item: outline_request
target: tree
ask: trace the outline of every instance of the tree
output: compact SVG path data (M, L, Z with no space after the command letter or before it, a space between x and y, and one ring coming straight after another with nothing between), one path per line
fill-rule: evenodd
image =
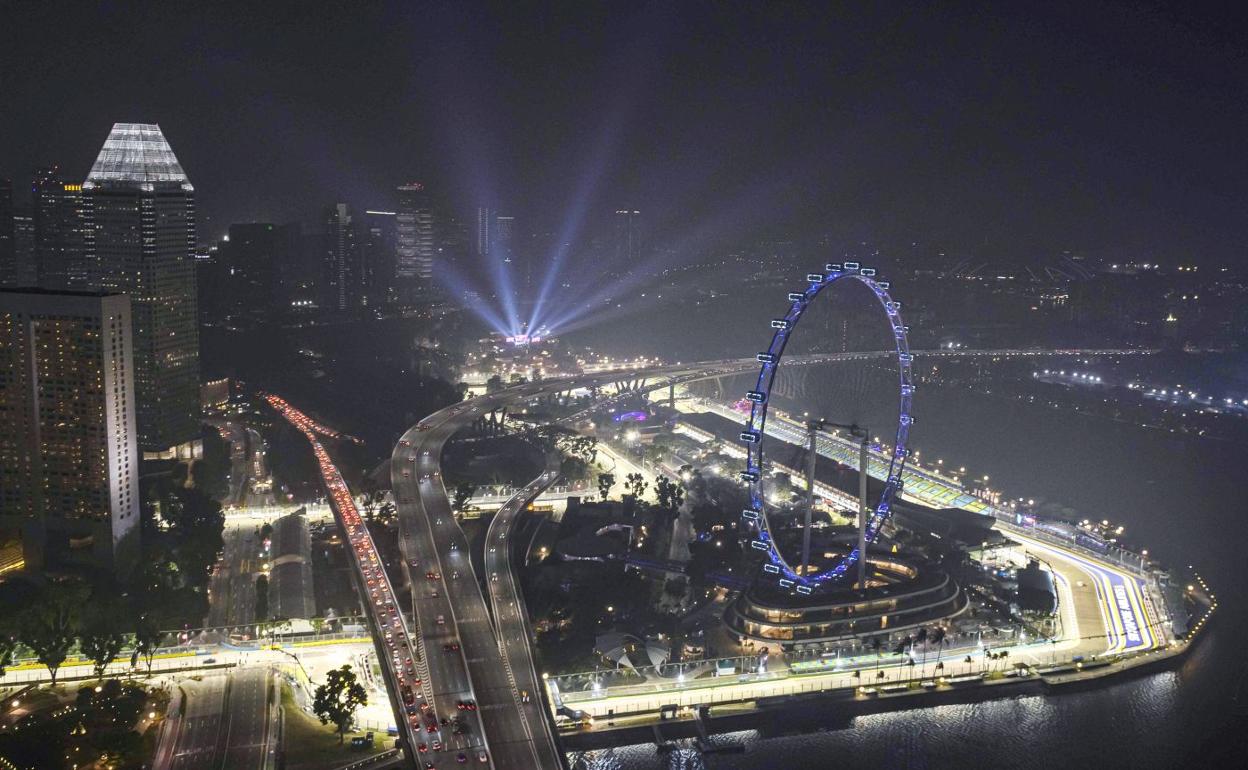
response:
M266 575L260 575L255 582L255 620L259 623L268 620L269 612L268 579Z
M219 504L194 488L178 488L161 501L161 515L169 524L169 538L172 542L173 558L179 570L191 586L201 588L206 586L211 567L215 563L223 548L224 515Z
M27 604L24 600L25 592L28 588L24 583L4 581L0 583L0 676L4 676L6 668L13 664L19 641L19 620L22 611Z
M34 652L37 660L48 668L54 686L57 674L76 638L80 620L79 611L85 598L83 590L63 585L48 585L41 591L37 601L24 612L18 636L23 644Z
M102 680L105 669L117 658L126 638L123 632L121 608L111 601L101 601L97 598L86 613L79 641L80 650L93 662L96 678Z
M921 652L922 661L920 665L925 665L925 661L927 652L927 642L929 638L929 633L927 627L921 627L915 636L915 643L923 645L922 654Z
M599 474L597 483L600 496L603 501L608 500L611 488L615 485L616 480L614 474L608 473Z
M397 514L395 504L388 501L381 504L377 510L375 518L383 524L388 524L394 520Z
M466 481L463 481L456 485L453 497L453 509L462 513L467 503L472 497L476 489L474 485Z
M669 479L661 474L657 479L655 493L660 507L674 510L682 505L684 500L684 489L682 485Z
M4 676L8 666L12 665L18 643L18 638L15 632L7 628L0 628L0 676Z
M202 444L202 457L192 462L190 469L189 478L190 483L212 499L223 500L229 496L230 490L227 478L231 469L231 447L229 442L222 438L218 430L210 426L204 425L201 432Z
M354 713L359 706L367 705L367 694L363 686L359 684L349 664L336 669L331 669L327 674L325 683L316 688L313 703L313 712L323 724L333 723L338 730L341 745L345 734L353 719Z
M505 386L500 375L495 374L488 379L486 383L486 393L494 393L504 389Z
M267 522L261 526L259 533L260 538L262 541L270 538L274 530L272 524Z
M928 636L929 642L937 645L937 649L936 670L943 670L943 664L941 661L941 657L947 634L945 627L941 626L936 626Z
M361 497L361 502L366 519L370 524L373 520L378 504L384 500L385 492L379 488L375 479L370 475L365 474L360 481L358 487Z
M660 507L669 509L671 500L671 490L674 485L671 482L665 475L659 475L656 480L655 491L656 499Z
M148 614L142 614L137 618L135 626L135 648L131 658L131 666L135 667L140 657L144 659L149 677L150 675L153 658L161 638L161 634L154 621Z
M634 498L640 499L649 485L640 473L631 473L626 476L625 487Z

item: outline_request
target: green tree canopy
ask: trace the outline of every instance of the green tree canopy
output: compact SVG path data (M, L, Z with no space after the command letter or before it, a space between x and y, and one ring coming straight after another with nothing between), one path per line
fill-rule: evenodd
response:
M81 611L87 595L86 587L79 583L49 583L43 587L35 601L25 609L20 620L19 637L22 643L34 652L37 660L48 668L54 685L58 671L76 640L81 621Z
M313 703L313 712L323 724L333 723L336 727L341 744L346 731L350 726L357 707L367 704L367 694L363 686L359 684L350 664L331 670L327 673L325 683L316 688Z
M609 498L610 490L614 485L616 480L614 474L610 473L600 473L597 481L600 497L604 502Z
M96 678L101 679L107 666L115 660L126 640L126 622L124 610L116 600L110 597L96 595L89 606L85 609L79 643L81 651L93 662Z

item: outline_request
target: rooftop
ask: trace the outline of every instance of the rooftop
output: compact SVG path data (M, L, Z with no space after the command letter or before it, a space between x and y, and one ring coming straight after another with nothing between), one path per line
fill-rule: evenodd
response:
M190 190L189 180L157 124L115 123L93 165L87 179L87 183L110 182L179 182Z

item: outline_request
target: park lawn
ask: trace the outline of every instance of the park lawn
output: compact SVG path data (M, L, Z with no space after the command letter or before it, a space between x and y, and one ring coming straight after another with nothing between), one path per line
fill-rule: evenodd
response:
M282 684L282 703L284 716L283 743L286 770L331 770L382 751L392 745L393 739L382 733L375 733L375 743L372 749L357 749L350 746L351 737L363 736L365 732L348 732L340 746L338 736L332 725L322 725L318 719L303 712L296 703L288 685Z

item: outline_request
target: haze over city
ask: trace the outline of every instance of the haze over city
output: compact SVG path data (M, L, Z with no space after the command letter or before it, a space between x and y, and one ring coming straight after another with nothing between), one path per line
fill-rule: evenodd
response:
M1242 468L1248 457L1248 292L1244 11L1233 5L645 3L84 4L0 2L0 512L0 768L521 768L601 770L1103 765L1139 768L1239 766L1247 755L1248 671L1237 648L1244 633Z

